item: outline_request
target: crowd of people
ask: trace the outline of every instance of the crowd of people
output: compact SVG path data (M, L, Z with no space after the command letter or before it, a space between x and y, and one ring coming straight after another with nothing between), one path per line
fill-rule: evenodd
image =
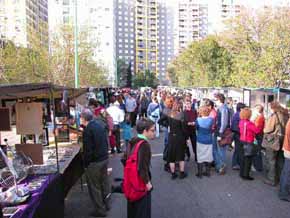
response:
M134 152L135 147L138 147L138 175L146 186L146 195L137 201L128 201L128 218L150 217L151 200L150 193L152 189L150 167L150 160L151 154L149 140L160 136L160 131L164 132L164 150L163 154L164 170L169 172L171 179L184 179L188 176L185 167L187 161L193 160L196 166L196 175L200 180L203 176L210 177L212 168L220 175L224 175L229 167L238 171L241 179L248 181L254 180L250 171L257 171L264 172L265 176L264 183L273 186L280 184L279 197L282 200L290 201L290 124L288 110L275 101L268 103L271 110L271 116L266 119L263 105L257 104L253 109L241 102L236 102L220 93L216 93L213 99L194 100L190 93L173 93L162 90L147 89L142 92L138 91L125 92L117 91L111 95L109 105L103 105L95 99L90 99L88 106L81 115L84 126L84 155L89 191L96 208L92 215L105 216L109 207L106 200L109 193L108 189L109 185L104 170L107 166L109 157L106 151L110 148L110 154L125 152L123 163L126 167L126 161ZM225 164L228 150L233 150L231 167ZM137 136L133 137L133 129L136 125ZM145 141L142 145L136 146L141 139ZM103 148L99 150L99 146Z

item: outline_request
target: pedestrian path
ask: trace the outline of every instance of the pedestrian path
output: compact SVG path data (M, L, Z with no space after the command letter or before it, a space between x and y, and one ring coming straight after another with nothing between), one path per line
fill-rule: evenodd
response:
M154 188L152 195L152 218L278 218L289 218L290 208L289 202L280 201L277 196L278 187L269 187L262 182L262 174L254 172L255 181L244 181L239 178L237 171L228 170L226 175L221 176L212 171L212 176L209 178L198 179L195 175L196 171L193 161L187 162L187 166L188 178L183 180L177 179L173 181L168 173L163 170L162 150L163 148L163 134L161 137L152 142L152 180ZM89 218L88 214L92 208L86 187L81 191L80 184L76 184L66 200L66 205L65 218ZM126 210L127 206L126 201L122 194L112 194L112 207L107 217L112 218L127 218ZM115 154L110 161L110 166L112 169L112 178L118 177L122 177L122 166L120 162L120 155ZM229 164L232 153L228 155L228 162Z

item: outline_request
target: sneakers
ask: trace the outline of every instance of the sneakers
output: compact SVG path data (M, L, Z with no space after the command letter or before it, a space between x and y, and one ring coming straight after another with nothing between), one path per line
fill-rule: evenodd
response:
M218 174L221 175L225 175L226 171L225 170L225 165L224 165L218 170Z
M240 170L240 166L236 165L237 166L233 166L232 169L233 170Z
M263 179L263 183L268 185L271 186L276 186L276 184L270 180L269 179L265 179L264 181Z

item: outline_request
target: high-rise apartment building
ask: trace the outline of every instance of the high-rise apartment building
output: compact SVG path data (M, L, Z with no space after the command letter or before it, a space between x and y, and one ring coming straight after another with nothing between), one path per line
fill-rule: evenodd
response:
M159 78L162 85L167 79L166 77L167 67L171 60L173 59L174 55L174 6L170 4L169 4L167 0L161 0L159 6L159 18L157 22L158 24L158 38L159 36L158 45L159 48L158 53L158 64Z
M128 65L130 62L133 73L143 72L149 70L157 75L161 81L165 80L167 64L173 58L174 50L173 23L174 25L172 8L166 6L166 0L116 0L116 51L118 59L123 59Z
M208 32L208 5L206 4L202 4L197 0L181 0L178 5L178 41L178 48L180 53L183 49L184 49L192 42L196 40L199 40L207 36Z
M225 21L236 16L241 12L242 6L247 6L246 1L240 0L219 0L212 2L212 4L209 4L209 24L208 26L209 30L209 34L214 34L219 33L225 30Z
M131 65L131 71L135 73L135 56L136 52L135 33L135 0L116 0L115 9L115 20L116 40L115 38L116 46L116 59L123 60L128 66Z
M157 22L159 13L158 14L158 9L159 11L157 0L137 0L135 8L135 28L136 32L135 33L136 52L135 57L136 67L135 67L137 74L140 70L140 72L144 72L145 70L149 70L158 74L158 65L157 67L158 59L158 44L159 40L158 33L158 26Z
M115 45L116 47L115 38L116 40L115 32L115 0L97 1L99 0L49 0L49 27L51 36L57 33L58 28L64 25L72 25L74 28L75 22L75 1L77 1L77 14L78 28L79 32L86 31L87 33L87 40L91 42L95 45L93 57L95 61L101 61L104 66L108 71L107 78L112 86L116 85L116 52Z
M17 45L26 47L34 40L33 36L39 36L42 44L46 46L48 45L48 5L47 0L0 0L0 38L3 40L11 40Z

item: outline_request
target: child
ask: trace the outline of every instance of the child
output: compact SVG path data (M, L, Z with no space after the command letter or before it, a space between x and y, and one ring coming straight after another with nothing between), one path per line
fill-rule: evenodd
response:
M129 144L129 142L132 138L132 129L131 125L130 114L126 114L124 122L121 123L121 127L123 130L123 138L125 142L125 145L126 151Z

